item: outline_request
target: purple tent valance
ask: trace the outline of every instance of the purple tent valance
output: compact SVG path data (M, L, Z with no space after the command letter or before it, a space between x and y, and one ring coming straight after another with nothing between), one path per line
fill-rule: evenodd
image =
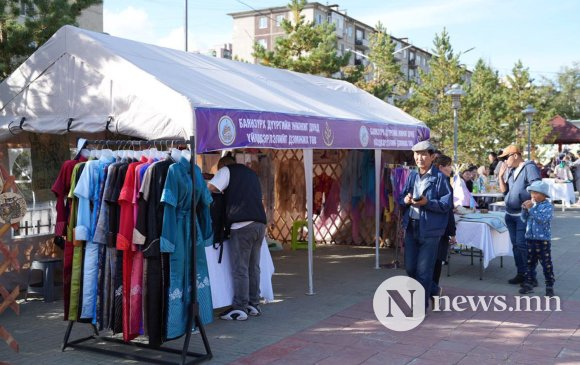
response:
M315 149L365 149L410 150L415 143L429 138L430 133L428 128L423 125L409 125L381 122L373 122L312 116L306 116L281 113L223 109L195 108L196 119L197 149L199 153L232 148Z

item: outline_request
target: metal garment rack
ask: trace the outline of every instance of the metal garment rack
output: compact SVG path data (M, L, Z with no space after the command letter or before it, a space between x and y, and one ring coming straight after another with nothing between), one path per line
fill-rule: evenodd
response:
M197 295L196 285L197 269L195 244L196 240L195 207L195 162L196 158L195 149L195 139L192 135L189 140L161 140L143 141L121 140L88 140L85 144L103 146L128 146L135 147L163 145L189 145L191 150L191 157L190 162L193 194L192 192L191 227L192 261L190 277L192 287L190 304L186 321L186 329L185 338L182 349L150 346L149 344L136 342L126 342L119 338L101 336L95 324L89 323L92 327L93 335L71 341L69 339L75 321L69 321L61 350L64 351L67 347L80 348L93 352L97 352L139 361L162 364L174 364L179 362L149 357L144 354L132 354L119 351L82 344L89 340L97 340L133 346L159 352L181 355L180 364L191 364L211 359L213 355L204 327L199 314L199 305ZM201 336L205 350L205 354L188 351L192 330L193 321ZM188 358L194 358L188 362Z

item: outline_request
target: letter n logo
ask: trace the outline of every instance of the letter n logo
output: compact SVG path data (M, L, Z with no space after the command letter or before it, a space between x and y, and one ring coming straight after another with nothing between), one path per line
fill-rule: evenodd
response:
M384 281L376 290L373 300L373 309L378 320L386 327L395 331L407 331L419 326L425 317L425 291L421 284L412 278L405 276L395 276Z
M410 296L410 304L405 300L398 290L387 290L388 296L388 312L387 317L393 317L392 312L393 301L406 317L413 317L414 307L413 299L415 294L416 290L409 290Z

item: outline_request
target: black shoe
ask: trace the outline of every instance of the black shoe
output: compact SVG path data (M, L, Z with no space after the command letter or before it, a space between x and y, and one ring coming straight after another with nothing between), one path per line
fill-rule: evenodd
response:
M554 296L554 292L553 287L546 287L546 291L545 296L549 297L553 297Z
M261 309L259 305L255 305L249 304L246 306L246 310L249 316L260 316L262 313Z
M519 289L519 293L522 294L529 294L534 292L534 291L533 287L527 284L525 284Z
M532 283L533 287L538 287L539 285L538 281L537 279L533 279ZM520 283L520 286L523 286L524 284L524 282Z
M511 284L520 284L524 282L524 275L518 273L514 278L508 280L508 283Z

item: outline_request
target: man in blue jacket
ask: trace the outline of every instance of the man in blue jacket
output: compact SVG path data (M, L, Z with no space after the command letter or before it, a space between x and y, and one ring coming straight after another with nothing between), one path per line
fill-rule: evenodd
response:
M448 218L448 211L453 207L453 197L446 176L433 165L435 147L428 141L422 141L413 146L414 158L419 171L414 171L408 176L398 202L403 208L403 227L405 231L405 268L408 276L417 280L425 289L425 307L428 308L428 299L433 295L439 295L439 293L431 293L433 272L438 251L439 241L447 226Z
M534 161L525 161L522 156L521 150L516 145L509 145L498 158L505 160L499 172L499 182L500 190L504 193L506 209L505 221L509 232L513 250L513 254L517 270L516 276L507 281L511 284L523 284L527 266L527 256L528 250L525 237L526 225L521 219L522 204L531 199L530 193L526 190L534 181L541 180L540 172ZM534 270L532 279L534 286L537 286L537 281ZM508 171L506 176L503 175Z

